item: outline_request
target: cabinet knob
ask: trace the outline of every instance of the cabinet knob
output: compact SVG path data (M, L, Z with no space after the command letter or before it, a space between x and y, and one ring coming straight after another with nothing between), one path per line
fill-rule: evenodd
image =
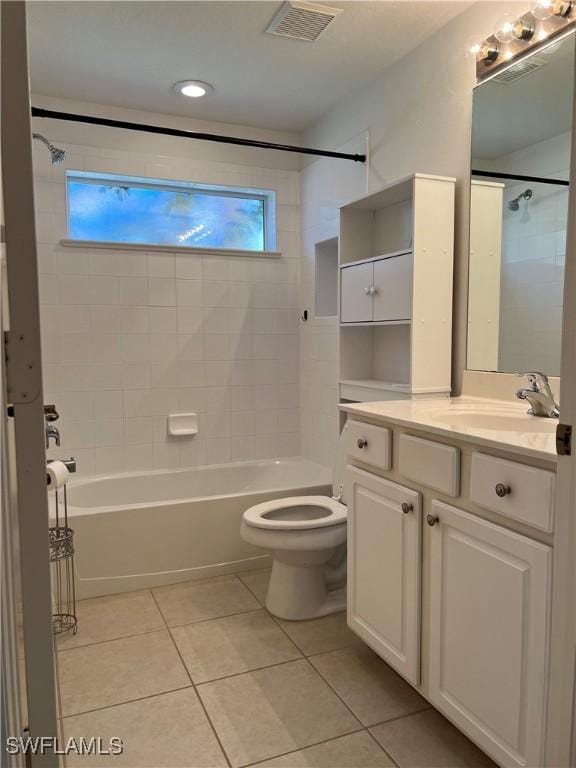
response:
M368 442L366 439L360 438L357 441L357 447L360 449L367 447L368 443Z
M371 288L372 287L368 286L364 288L364 291L366 295L371 295Z
M427 514L426 520L427 524L431 527L435 526L439 521L439 517L431 514Z
M406 514L412 511L413 509L413 504L407 502L403 502L401 505L401 509L404 514Z
M506 484L502 483L498 483L495 487L495 492L498 497L502 498L506 496L511 494L512 490L510 486Z
M371 295L375 296L378 292L378 288L376 286L372 286L371 289Z

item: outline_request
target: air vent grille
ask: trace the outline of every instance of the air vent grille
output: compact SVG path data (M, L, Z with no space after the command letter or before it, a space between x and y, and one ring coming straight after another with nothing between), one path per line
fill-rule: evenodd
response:
M493 80L505 84L509 84L545 65L549 62L548 58L544 56L533 55L495 76Z
M266 30L267 33L307 41L315 41L337 15L341 13L341 9L329 7L312 3L291 0L285 2Z

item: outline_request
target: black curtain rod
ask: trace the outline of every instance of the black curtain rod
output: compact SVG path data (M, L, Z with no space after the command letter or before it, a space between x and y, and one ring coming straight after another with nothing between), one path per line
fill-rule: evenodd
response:
M565 180L557 179L549 179L549 178L515 174L494 172L481 170L473 170L471 172L472 176L495 178L500 178L509 180L524 181L535 183L542 183L560 186L569 186L570 182Z
M365 154L353 154L303 147L294 146L208 133L203 133L145 124L110 119L86 115L82 115L45 109L31 106L31 117L48 118L72 122L89 124L184 138L251 147L340 159L363 163L367 162Z

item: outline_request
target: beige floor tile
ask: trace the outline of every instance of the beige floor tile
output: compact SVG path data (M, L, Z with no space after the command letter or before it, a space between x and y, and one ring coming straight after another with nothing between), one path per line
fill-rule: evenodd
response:
M305 655L319 654L352 646L364 647L364 643L348 628L346 621L346 611L315 619L304 621L289 621L279 620L280 624L293 641Z
M496 768L495 764L459 731L434 709L433 709L372 728L372 733L401 768Z
M123 753L117 756L103 757L67 757L67 766L119 766L130 768L224 768L227 763L193 687L183 690L64 719L64 739L97 736L101 736L107 744L112 736L117 736L123 740Z
M265 605L271 570L270 568L240 573L237 575L259 601L263 605Z
M201 685L197 689L233 766L240 766L270 758L357 730L361 726L305 659Z
M68 633L57 636L57 649L70 648L145 633L164 628L164 621L149 590L140 591L79 601L77 605L78 630L76 634Z
M334 740L258 764L258 768L391 768L395 764L365 731L341 737Z
M429 706L425 700L394 671L369 649L351 648L311 657L310 661L342 698L364 725L374 725L396 717L416 712Z
M175 628L171 632L194 683L200 683L255 669L288 661L301 657L299 651L263 609L256 611Z
M58 664L63 716L80 713L170 691L190 685L190 680L168 632L166 630L62 651L58 655Z
M260 607L257 601L244 585L234 576L223 576L201 581L193 581L154 589L153 594L168 625L172 627L205 620L212 619L256 609Z

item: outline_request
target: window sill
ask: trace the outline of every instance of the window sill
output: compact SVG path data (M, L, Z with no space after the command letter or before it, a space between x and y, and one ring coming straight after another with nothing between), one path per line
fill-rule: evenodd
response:
M174 253L203 254L212 254L216 255L261 258L273 258L277 259L282 257L282 253L278 251L258 251L238 249L230 249L180 246L171 246L147 244L138 244L108 241L98 241L67 239L61 239L60 244L65 247L80 248L84 249L91 248L111 250L119 250Z

